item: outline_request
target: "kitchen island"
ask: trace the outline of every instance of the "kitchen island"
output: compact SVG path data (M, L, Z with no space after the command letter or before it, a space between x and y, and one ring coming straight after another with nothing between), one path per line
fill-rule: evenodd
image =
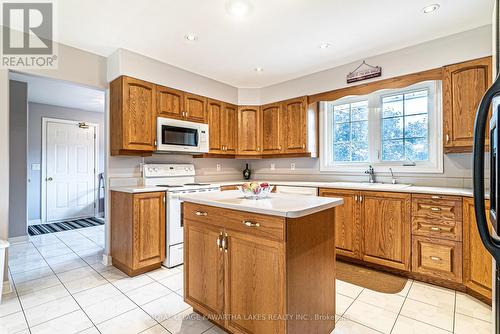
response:
M335 236L334 219L335 207L343 204L342 199L319 197L308 197L297 195L271 194L267 199L254 200L244 199L239 191L227 191L182 195L183 205L184 240L184 298L194 309L221 327L233 333L277 334L284 333L329 333L335 328Z

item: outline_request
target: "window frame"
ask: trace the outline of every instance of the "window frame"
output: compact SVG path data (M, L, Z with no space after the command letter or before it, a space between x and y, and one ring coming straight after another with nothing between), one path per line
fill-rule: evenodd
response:
M320 142L320 172L330 173L357 174L362 173L370 164L382 172L389 172L389 167L396 173L443 173L443 163L442 124L443 120L442 111L442 84L440 80L434 80L418 83L404 88L380 90L363 96L347 96L335 101L325 102L320 102L319 118ZM425 161L415 161L415 166L403 166L404 161L381 161L382 147L382 97L405 94L428 89L428 126L429 160ZM329 111L329 103L336 105L358 102L368 100L368 145L369 153L367 162L342 162L333 160L333 127L328 125L333 123L333 108Z

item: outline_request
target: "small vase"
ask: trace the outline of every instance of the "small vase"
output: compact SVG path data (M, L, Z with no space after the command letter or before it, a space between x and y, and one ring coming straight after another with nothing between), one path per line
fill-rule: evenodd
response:
M243 171L243 176L245 180L249 180L251 176L251 171L248 166L248 162L246 165L246 167Z

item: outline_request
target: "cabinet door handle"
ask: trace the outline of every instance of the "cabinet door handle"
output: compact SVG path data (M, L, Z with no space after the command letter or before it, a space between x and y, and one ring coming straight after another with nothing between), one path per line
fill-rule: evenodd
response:
M302 147L302 149L305 149L305 146L307 145L303 144Z
M206 216L209 214L206 212L201 211L197 211L194 213L198 216Z
M441 209L437 207L433 207L432 206L431 211L440 211Z
M256 223L249 221L243 221L243 224L249 227L260 227L260 223Z
M441 258L434 256L430 256L430 259L434 261L441 261Z
M358 196L356 195L354 196L355 202L358 202Z
M217 238L217 246L220 252L221 251L223 250L222 244L223 240L223 234L221 231L220 234Z
M228 237L227 232L224 237L222 239L222 247L227 254L228 246Z
M360 203L364 202L363 201L363 196L361 195L360 194L359 199Z
M439 231L442 229L438 227L430 227L430 230L435 231Z
M449 134L446 134L446 143L449 143Z

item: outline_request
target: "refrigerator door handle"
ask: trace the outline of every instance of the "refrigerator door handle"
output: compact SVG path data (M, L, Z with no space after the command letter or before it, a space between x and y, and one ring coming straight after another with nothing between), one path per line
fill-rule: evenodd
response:
M490 107L493 99L500 91L500 78L497 79L484 95L478 107L476 115L474 134L473 157L473 179L474 205L477 224L481 239L486 248L491 254L497 262L500 262L500 241L493 237L489 232L487 224L486 215L484 187L484 164L485 142L485 133L488 122L488 116Z

